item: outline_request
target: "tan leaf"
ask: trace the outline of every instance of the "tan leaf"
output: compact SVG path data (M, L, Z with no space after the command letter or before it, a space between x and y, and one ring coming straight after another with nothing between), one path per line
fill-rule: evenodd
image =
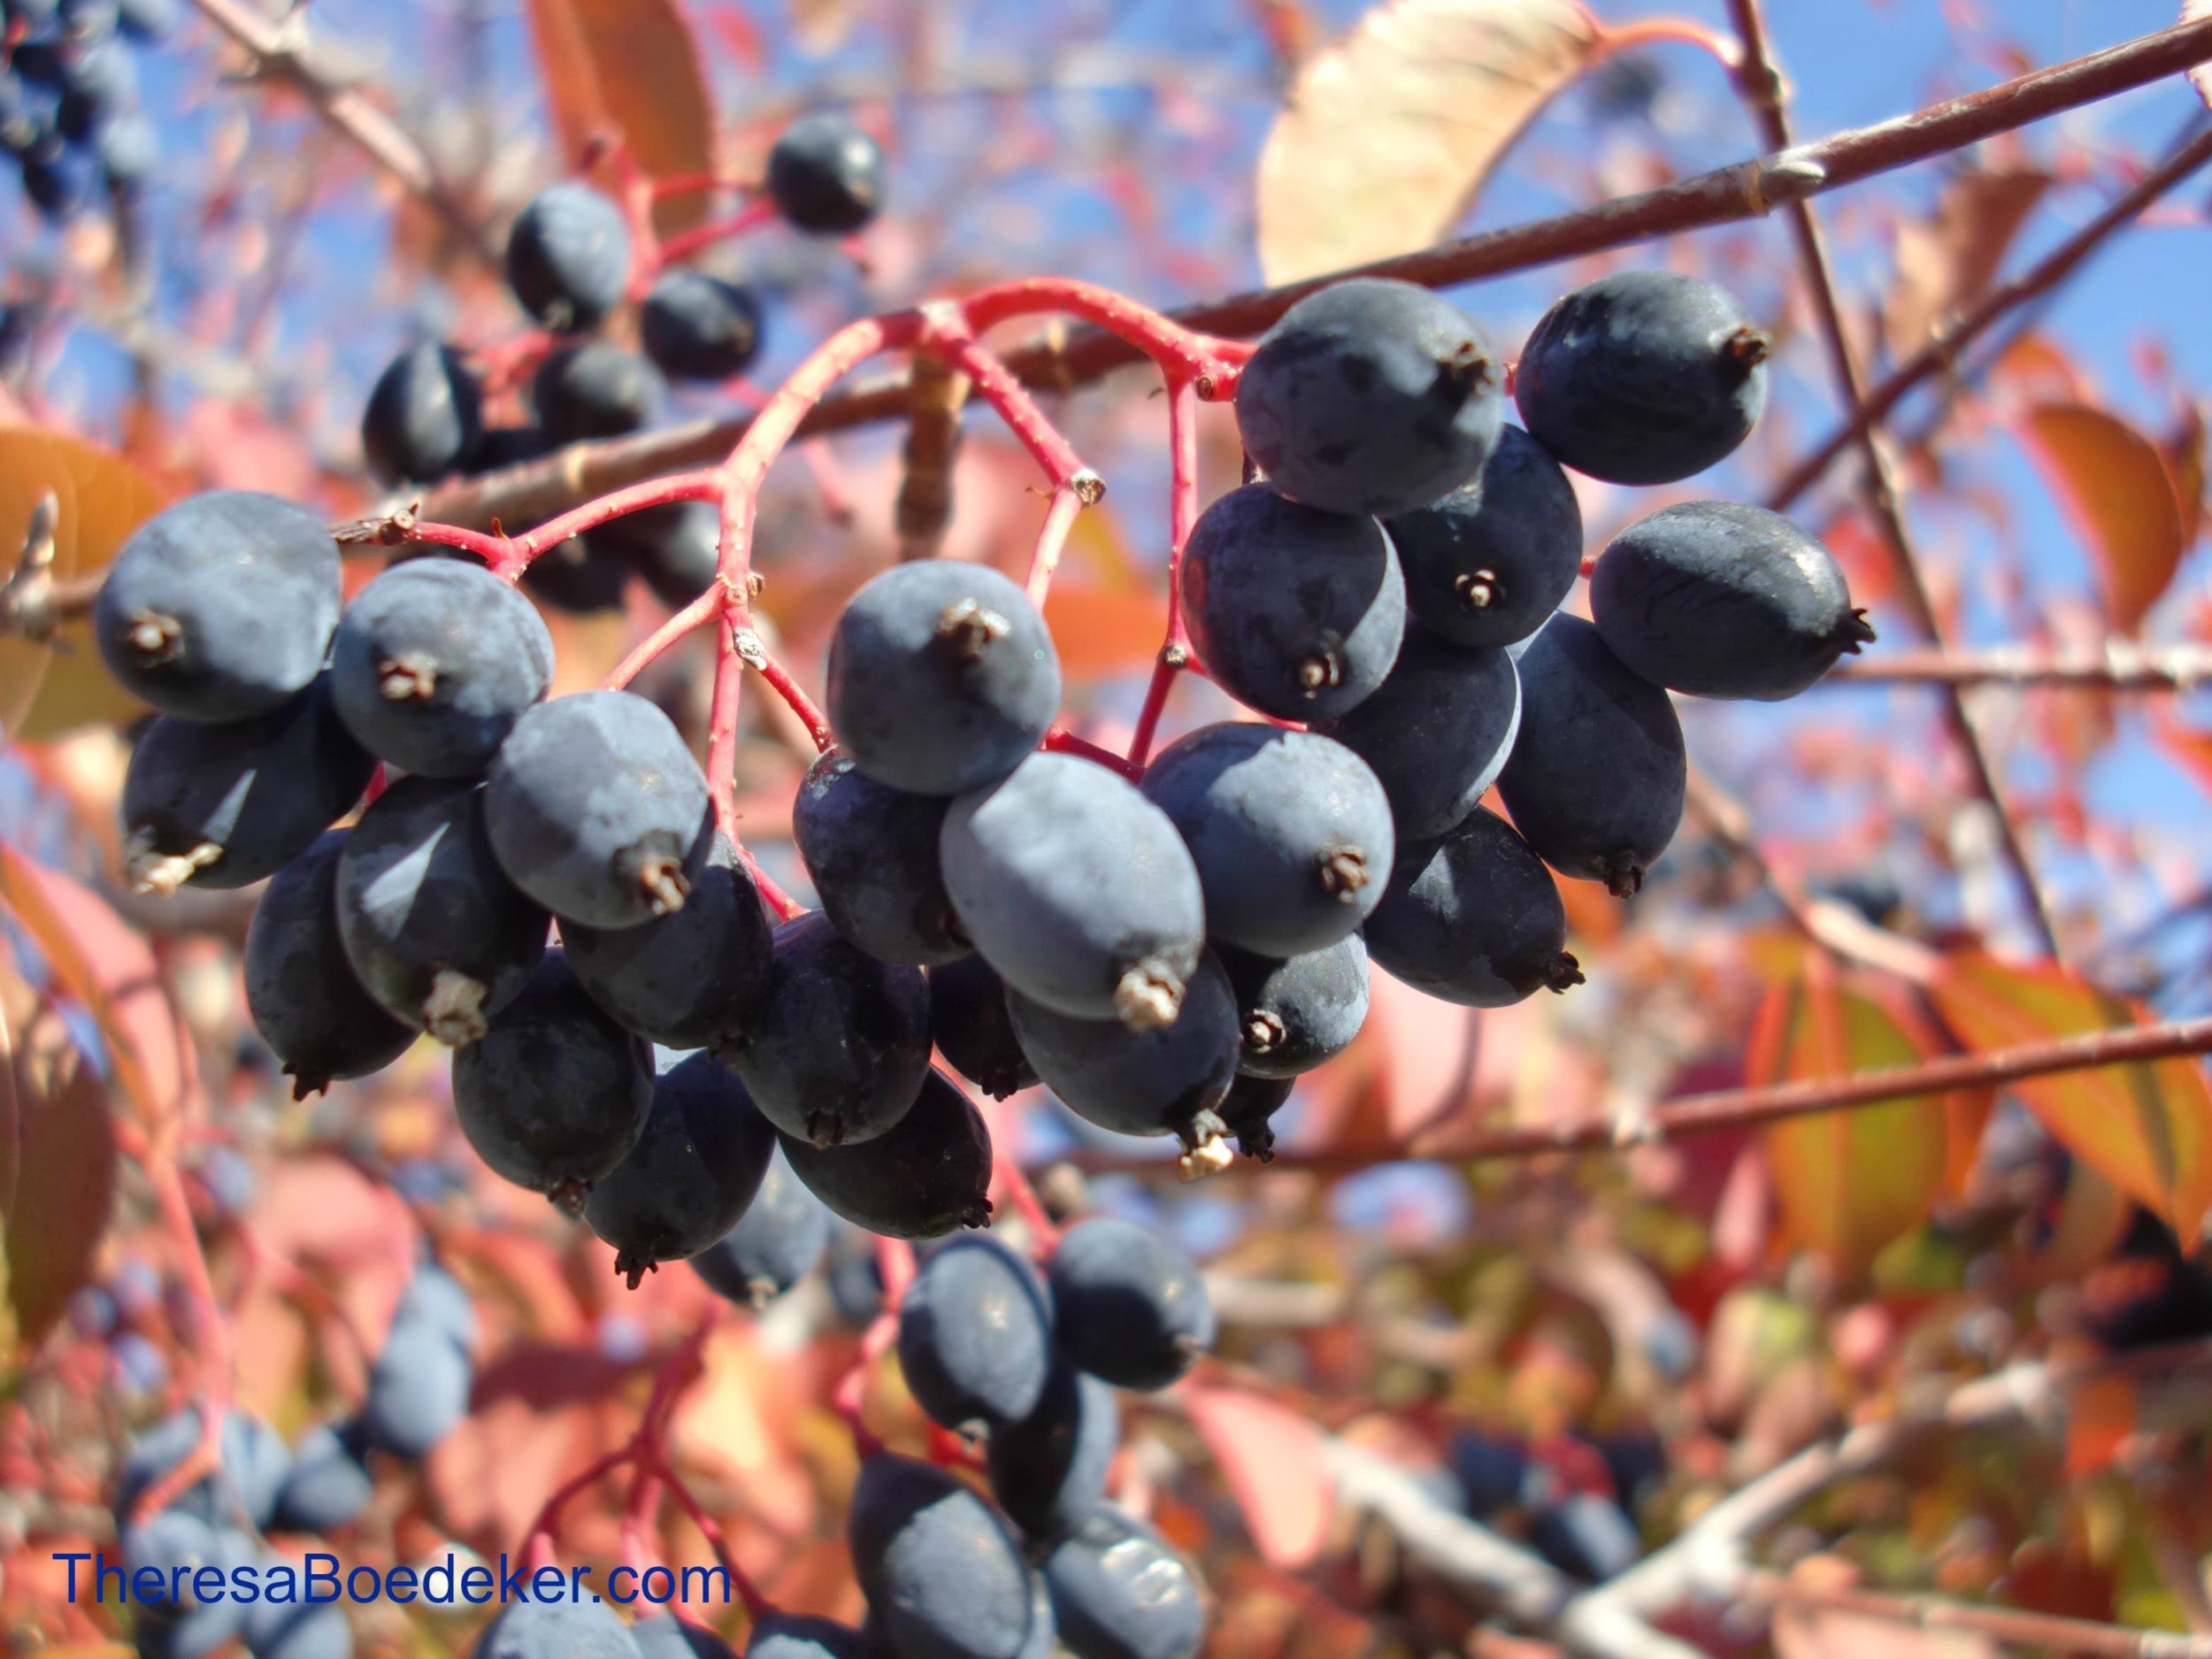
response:
M2212 105L2212 62L2199 64L2187 73L2200 98ZM2199 21L2212 16L2212 0L2184 0L2180 21L2185 23Z
M1592 64L1602 49L1603 31L1573 0L1386 0L1302 69L1266 141L1258 168L1256 212L1260 262L1267 282L1284 283L1411 251L1436 241L1466 213L1493 167L1545 103Z
M2030 410L2022 423L2022 435L2058 502L2090 553L2108 617L2116 631L2131 634L2171 583L2185 548L2185 523L2174 479L2159 447L2132 426L2103 411L2080 404L2044 404Z
M2049 183L2048 175L2037 170L1972 170L1958 173L1944 187L1933 218L1905 225L1897 234L1897 285L1890 297L1883 321L1892 355L1902 359L1922 349L1939 322L1976 302L1987 290L2012 242Z

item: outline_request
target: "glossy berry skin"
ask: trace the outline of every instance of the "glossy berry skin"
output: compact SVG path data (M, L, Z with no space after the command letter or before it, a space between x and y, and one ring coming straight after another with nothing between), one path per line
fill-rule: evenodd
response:
M1220 724L1194 730L1154 757L1139 787L1168 816L1190 849L1204 895L1208 935L1215 941L1279 957L1322 949L1352 932L1379 898L1392 865L1394 833L1392 813L1381 783L1356 752L1325 737L1255 724Z
M1521 734L1498 782L1502 798L1523 838L1551 867L1570 877L1604 882L1617 897L1633 895L1679 825L1686 786L1686 757L1680 727L1665 691L1636 675L1612 654L1591 623L1562 613L1533 639L1517 663L1524 697Z
M1006 998L1018 1041L1042 1079L1069 1109L1092 1124L1123 1134L1173 1134L1195 1146L1216 1126L1210 1115L1230 1087L1236 1070L1239 1041L1235 1000L1225 972L1210 953L1190 978L1179 1015L1171 1024L1133 1030L1118 1019L1084 1019L1061 1014L1010 990Z
M767 995L772 960L772 928L753 879L725 838L717 835L705 859L691 875L689 892L682 909L634 927L603 930L568 922L562 930L571 965L592 998L619 1024L652 1041L677 1048L702 1048L739 1027Z
M1119 1414L1113 1390L1106 1384L1064 1363L1056 1367L1040 1391L1037 1403L1024 1418L993 1427L987 1448L993 1494L1011 1520L1033 1540L1050 1540L1077 1529L1103 1501L1110 1466L1119 1439Z
M705 381L724 380L743 373L758 352L762 326L759 304L749 290L701 272L679 270L666 273L657 279L641 307L640 326L643 350L669 378Z
M279 1493L275 1518L278 1530L325 1534L349 1524L365 1509L373 1495L373 1480L362 1460L362 1447L346 1433L326 1424L309 1428L295 1447L290 1469Z
M473 1378L469 1356L444 1332L425 1320L396 1320L373 1367L360 1419L360 1432L366 1444L411 1462L424 1457L465 1417Z
M769 1163L759 1188L738 1221L723 1238L689 1258L691 1266L711 1289L729 1301L757 1310L791 1287L817 1265L828 1244L831 1214L794 1174L780 1153Z
M1118 1217L1093 1217L1066 1231L1048 1265L1062 1353L1075 1366L1118 1387L1147 1391L1167 1387L1213 1344L1217 1324L1198 1269L1187 1254L1158 1232Z
M1616 483L1648 486L1683 480L1719 462L1744 442L1764 408L1770 338L1755 326L1733 296L1703 279L1658 269L1618 272L1563 297L1539 323L1518 362L1515 392L1526 429L1553 456L1576 471Z
M1391 670L1405 629L1405 592L1395 554L1375 520L1322 512L1294 503L1264 484L1232 490L1205 509L1193 530L1179 566L1178 584L1184 617L1202 663L1227 692L1253 709L1282 719L1309 722L1344 713L1374 691Z
M819 111L795 119L779 137L770 154L765 181L768 195L783 218L795 228L815 234L845 235L864 227L880 209L885 188L885 159L877 141L841 116Z
M1793 697L1818 681L1845 652L1855 652L1875 635L1853 606L1843 572L1825 547L1786 519L1755 506L1710 500L1667 507L1628 527L1600 555L1591 580L1591 611L1599 633L1617 657L1640 677L1680 692L1708 697L1777 701Z
M549 187L526 205L512 225L504 264L510 285L526 311L542 325L557 333L583 332L594 327L623 300L633 252L626 219L615 203L581 183L565 180Z
M946 885L965 933L1009 987L1057 1012L1082 1019L1116 1018L1138 1029L1172 1020L1203 946L1204 905L1197 871L1172 821L1121 775L1087 760L1044 751L1030 756L1002 784L956 799L947 817L940 844Z
M346 836L331 831L275 874L257 902L247 937L242 966L248 1006L257 1029L278 1056L298 1099L326 1087L331 1079L368 1076L392 1063L414 1042L418 1032L394 1018L359 981L342 954L335 901L338 864Z
M410 773L442 777L472 776L485 770L518 715L544 698L553 670L553 644L541 617L515 588L478 565L453 560L419 559L397 565L375 579L345 608L334 641L331 686L339 715L357 741L376 756Z
M1265 334L1240 375L1235 403L1245 449L1280 494L1314 509L1338 513L1389 515L1427 506L1477 474L1496 441L1502 418L1503 367L1471 319L1447 301L1410 283L1353 278L1298 301Z
M369 782L375 763L353 740L337 718L326 684L317 684L271 714L222 726L164 716L152 722L134 747L122 792L122 818L128 838L125 873L139 889L171 893L179 885L219 888L241 887L271 875L311 847L330 824L355 806Z
M405 349L386 368L373 388L364 413L361 433L363 448L371 468L388 483L434 481L464 468L482 436L480 388L459 353L451 347L427 342Z
M767 995L743 1024L724 1039L719 1051L744 1081L760 1111L783 1133L826 1148L863 1142L891 1129L912 1103L929 1066L929 1007L926 983L918 968L879 962L841 937L819 911L784 923L775 932L773 964Z
M1225 948L1217 953L1235 994L1240 1044L1237 1067L1241 1074L1273 1079L1291 1078L1313 1069L1347 1048L1365 1022L1369 1003L1368 949L1357 933L1317 950L1281 960Z
M1532 1520L1529 1537L1536 1549L1561 1571L1586 1582L1601 1583L1632 1568L1642 1555L1641 1540L1632 1521L1614 1500L1594 1493L1574 1493L1537 1513Z
M764 1616L751 1628L744 1659L867 1659L872 1650L860 1630L829 1620L808 1616L779 1613Z
M609 1606L588 1598L579 1601L512 1601L482 1630L471 1651L471 1659L641 1659L629 1629Z
M1292 1098L1295 1078L1261 1078L1242 1071L1217 1111L1227 1133L1236 1137L1240 1153L1265 1164L1272 1161L1275 1141L1272 1117Z
M586 1225L618 1251L615 1268L633 1286L661 1263L684 1259L710 1248L733 1228L757 1194L777 1143L774 1131L753 1105L741 1081L711 1055L703 1051L657 1076L643 1133L621 1164L595 1184L584 1209Z
M495 861L481 823L481 787L469 780L404 779L392 786L365 810L341 849L336 884L337 916L346 960L373 995L397 1019L453 1047L482 1036L488 1021L524 989L545 949L548 916L511 884Z
M1381 783L1400 841L1440 835L1471 812L1504 768L1519 734L1523 695L1514 660L1503 649L1452 646L1420 625L1409 625L1397 661L1377 692L1344 715L1314 722L1314 729L1358 754Z
M868 778L841 750L832 749L815 760L799 787L793 808L794 834L825 913L841 937L888 964L935 964L968 956L972 949L946 892L939 858L939 837L949 802L942 796L912 795Z
M200 720L234 721L272 712L316 680L340 611L340 559L336 544L316 516L280 497L251 492L216 491L188 498L140 526L117 554L96 601L93 628L104 661L124 687L165 713Z
M1511 1005L1544 988L1563 992L1583 980L1575 958L1564 949L1567 926L1564 908L1550 873L1514 828L1486 810L1479 810L1442 839L1402 846L1399 872L1365 933L1373 960L1399 980L1440 1000L1463 1006L1490 1008Z
M1502 647L1533 634L1565 598L1579 573L1583 529L1577 497L1559 464L1522 428L1508 424L1479 475L1428 507L1393 516L1385 524L1400 559L1409 609L1440 638L1466 648Z
M827 653L826 712L846 752L864 773L887 786L922 795L952 795L1002 779L1038 746L1058 708L1062 681L1056 653L1042 618L1019 587L993 568L964 561L929 559L899 565L872 578L854 594L835 625Z
M991 1140L980 1115L955 1085L932 1071L908 1110L892 1128L862 1143L824 1148L786 1133L781 1146L793 1171L831 1211L854 1225L888 1238L926 1239L987 1224L991 1210L987 1195L992 1165Z
M1018 1659L1028 1634L1033 1610L1028 1571L1013 1534L997 1510L948 1471L881 1451L864 1463L854 1493L847 1532L856 1578L884 1638L906 1659Z
M655 703L627 691L590 691L554 699L524 711L503 742L488 774L484 821L495 856L517 887L565 920L610 930L636 926L681 909L712 832L704 775L672 721Z
M1151 1526L1107 1505L1054 1548L1043 1563L1063 1646L1076 1659L1196 1659L1205 1642L1203 1585L1196 1573Z
M1041 1080L1019 1046L1007 1006L1003 981L981 956L972 955L929 970L932 1041L955 1070L995 1099L1002 1099Z
M634 432L658 419L665 408L668 387L659 370L643 357L604 341L593 341L553 350L541 364L532 381L532 399L541 429L555 444L618 436Z
M1051 1364L1053 1316L1049 1293L1035 1266L990 1236L955 1238L929 1256L910 1285L900 1310L896 1343L902 1375L916 1402L933 1420L953 1430L976 1421L996 1427L1028 1416L1041 1399Z
M549 950L523 993L492 1019L484 1037L456 1052L452 1070L452 1094L462 1129L477 1153L501 1178L568 1202L613 1171L632 1150L643 1131L655 1089L649 1046L608 1018L586 995L560 950Z

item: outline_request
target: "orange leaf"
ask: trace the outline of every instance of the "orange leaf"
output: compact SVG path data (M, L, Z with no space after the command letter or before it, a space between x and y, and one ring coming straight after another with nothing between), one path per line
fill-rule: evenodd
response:
M1061 579L1048 591L1043 614L1057 646L1063 672L1071 679L1105 676L1148 668L1157 656L1165 633L1164 603L1158 595L1141 590L1123 590Z
M28 1067L16 1067L12 1083L19 1111L19 1159L35 1177L20 1183L4 1219L5 1291L22 1348L28 1349L60 1319L73 1294L88 1280L112 1205L116 1153L103 1082L96 1070L73 1054L47 1073L44 1087Z
M2041 404L2027 411L2021 434L2064 512L2091 552L2107 614L2115 629L2131 635L2171 582L2184 549L2184 521L2172 478L2156 445L2128 424L2100 410L2079 404Z
M653 177L671 177L714 170L714 118L695 41L675 0L527 0L527 10L543 73L555 129L570 160L580 157L590 140L611 131L621 134L638 165ZM655 222L664 233L700 222L709 198L693 192L657 204Z
M2195 1239L2212 1199L2212 1089L2197 1061L2185 1056L2155 1063L2118 1065L2024 1080L2010 1087L2055 1138L2187 1240ZM2100 991L2052 966L2022 967L2001 964L1984 954L1948 956L1939 970L1931 989L1943 1020L1969 1048L1986 1050L2143 1022L2151 1017L2140 1004Z
M95 891L59 872L38 864L5 841L0 840L0 898L37 943L63 987L92 1014L108 1047L111 1074L122 1092L148 1118L175 1110L194 1084L188 1041L165 994L157 969L146 941L129 929Z
M1916 1097L1857 1110L1792 1119L1768 1128L1764 1139L1784 1236L1792 1243L1824 1253L1846 1283L1856 1282L1881 1248L1924 1222L1941 1188L1949 1154L1949 1125L1940 1099ZM1840 984L1815 960L1803 980L1770 991L1746 1065L1747 1082L1756 1085L1805 1079L1832 1078L1915 1063L1924 1057L1925 1045L1875 997Z
M104 569L130 532L164 503L163 491L129 463L73 437L28 428L0 429L0 568L12 572L35 506L50 490L58 505L53 575L58 581ZM142 707L109 676L93 643L89 618L80 617L62 626L50 643L0 634L0 739L40 741L78 725L119 723Z
M2066 1473L2077 1480L2097 1473L2109 1466L2121 1446L2139 1424L2134 1381L2125 1376L2113 1375L2086 1379L2070 1391L2067 1404L2065 1460Z
M2191 403L2162 446L2162 457L2166 463L2181 514L2184 549L2194 545L2202 527L2208 475L2206 449L2208 431L2200 411Z
M1185 1393L1190 1415L1236 1498L1259 1555L1270 1565L1287 1571L1308 1566L1317 1558L1325 1536L1333 1502L1333 1489L1324 1464L1320 1432L1304 1417L1263 1396L1242 1390L1190 1387Z
M1266 140L1258 167L1256 212L1260 264L1268 283L1284 283L1414 250L1437 241L1467 212L1493 167L1547 100L1596 61L1604 38L1596 19L1572 0L1388 0L1366 13L1349 34L1305 64Z
M1980 297L1993 279L2009 246L2050 182L2047 173L2024 169L1990 170L1973 168L1955 174L1944 186L1933 219L1902 226L1897 235L1898 282L1885 310L1885 329L1893 356L1902 358L1923 348L1936 326Z
M2074 1283L2110 1257L2119 1246L2136 1211L2132 1201L2088 1162L2076 1158L2071 1163L2049 1237L2028 1256L2020 1271L2027 1283L2040 1285Z

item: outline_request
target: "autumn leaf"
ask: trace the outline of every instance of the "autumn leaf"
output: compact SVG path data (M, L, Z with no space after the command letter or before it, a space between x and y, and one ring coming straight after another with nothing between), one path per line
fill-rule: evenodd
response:
M2185 1057L2067 1072L2020 1081L2009 1087L2061 1143L2189 1240L2196 1238L2212 1199L2212 1090L2198 1061ZM1944 1024L1970 1049L1983 1051L2147 1022L2151 1016L2144 1007L2093 987L2053 966L2013 966L1978 953L1947 957L1931 987Z
M1320 1553L1333 1507L1333 1487L1324 1463L1319 1431L1308 1418L1257 1394L1243 1390L1194 1387L1185 1390L1190 1417L1232 1488L1261 1558L1278 1569L1294 1570L1310 1565Z
M1764 1139L1784 1233L1790 1243L1827 1255L1843 1282L1856 1283L1882 1248L1923 1223L1943 1186L1949 1156L1949 1120L1940 1098L1913 1097L1861 1109L1786 1120L1766 1130ZM1832 1078L1916 1064L1929 1046L1894 1010L1867 992L1839 983L1833 972L1815 961L1802 979L1769 991L1745 1064L1747 1080L1754 1086L1809 1079Z
M1165 608L1158 596L1141 590L1126 591L1094 583L1061 580L1048 591L1042 614L1058 648L1062 672L1071 680L1102 677L1149 668L1160 650L1165 630Z
M2042 404L2029 411L2022 422L2022 436L2063 511L2090 552L2107 615L2116 631L2131 635L2170 584L2185 549L2185 522L2168 464L2155 442L2104 411L2080 404Z
M36 1178L19 1183L4 1220L5 1294L21 1348L32 1348L59 1321L73 1294L88 1280L111 1210L115 1180L116 1151L103 1080L89 1063L66 1050L50 1068L16 1064L12 1081L17 1108L19 1160Z
M2188 72L2188 77L2200 96L2208 104L2212 104L2212 63L2200 63ZM2185 0L2180 20L2184 23L2199 21L2212 16L2212 0Z
M164 491L129 462L77 438L26 427L0 429L0 580L13 572L35 507L50 491L58 508L52 578L59 582L104 569L132 530L164 505ZM89 618L78 618L63 626L50 642L0 634L0 737L11 741L40 741L86 724L116 724L142 708L107 672L93 641Z
M527 0L527 11L543 73L553 123L565 155L574 160L592 141L611 131L621 135L638 166L656 179L714 171L714 117L695 40L675 0ZM691 193L658 203L654 219L663 234L699 223L708 202L704 195Z
M1256 211L1260 263L1269 284L1288 282L1412 251L1437 241L1467 212L1495 164L1548 99L1595 61L1605 41L1601 26L1574 0L1388 0L1366 13L1349 34L1305 64L1265 142L1258 169Z
M1901 360L1920 349L1940 323L1980 298L1994 278L2006 253L2049 183L2047 173L2030 169L1995 170L1975 168L1957 173L1944 187L1932 219L1903 225L1896 238L1897 283L1884 309L1885 331L1892 354Z

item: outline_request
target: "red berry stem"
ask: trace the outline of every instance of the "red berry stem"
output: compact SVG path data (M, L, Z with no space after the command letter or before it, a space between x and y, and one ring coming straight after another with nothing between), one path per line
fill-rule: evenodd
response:
M799 718L819 751L833 747L836 739L828 719L781 662L762 646L757 661L748 658L749 664ZM746 654L741 647L740 656Z
M1041 611L1075 518L1085 503L1075 488L1064 483L1054 490L1032 555L1025 583L1027 598Z
M752 853L741 843L733 841L741 860L764 900L780 921L792 920L807 913L806 907L800 904L780 887L758 864Z
M742 236L775 220L778 212L772 201L764 194L729 215L666 239L657 248L653 274L720 242Z
M1187 328L1134 300L1093 284L1069 278L1037 278L995 285L970 296L961 307L969 325L979 335L1004 320L1042 312L1064 312L1115 334L1151 357L1171 380L1178 375L1203 383L1210 398L1223 383L1233 383L1233 369L1223 352L1225 342Z
M1141 775L1142 768L1109 749L1083 739L1062 727L1056 726L1048 732L1041 747L1048 751L1077 755L1113 770L1133 780Z
M905 1240L879 1236L876 1241L879 1271L883 1285L883 1305L863 1334L856 1354L833 1392L833 1407L847 1424L858 1454L864 1459L881 1450L884 1443L864 1423L864 1406L868 1375L895 1340L900 1309L915 1271L915 1258L911 1245Z
M704 1538L750 1620L757 1621L780 1610L735 1563L726 1536L718 1521L705 1510L680 1477L657 1453L648 1453L668 1491Z
M665 619L647 639L633 649L604 681L603 689L623 690L646 668L681 638L718 617L725 603L718 586L710 586L691 602Z
M1041 1262L1048 1260L1061 1235L1025 1171L1017 1161L1002 1154L995 1157L993 1184L1022 1217L1033 1237L1032 1254Z
M1055 488L1071 487L1096 500L1104 487L1083 465L1071 446L1044 415L1028 392L998 357L979 343L968 323L955 311L940 316L933 313L925 343L929 350L971 378L977 393L995 411L1038 462Z
M1169 442L1171 455L1171 541L1168 577L1169 618L1167 634L1139 715L1128 759L1140 771L1148 757L1169 693L1177 674L1192 664L1192 653L1179 602L1179 567L1183 550L1197 518L1198 507L1195 380L1188 376L1171 376L1168 389Z

